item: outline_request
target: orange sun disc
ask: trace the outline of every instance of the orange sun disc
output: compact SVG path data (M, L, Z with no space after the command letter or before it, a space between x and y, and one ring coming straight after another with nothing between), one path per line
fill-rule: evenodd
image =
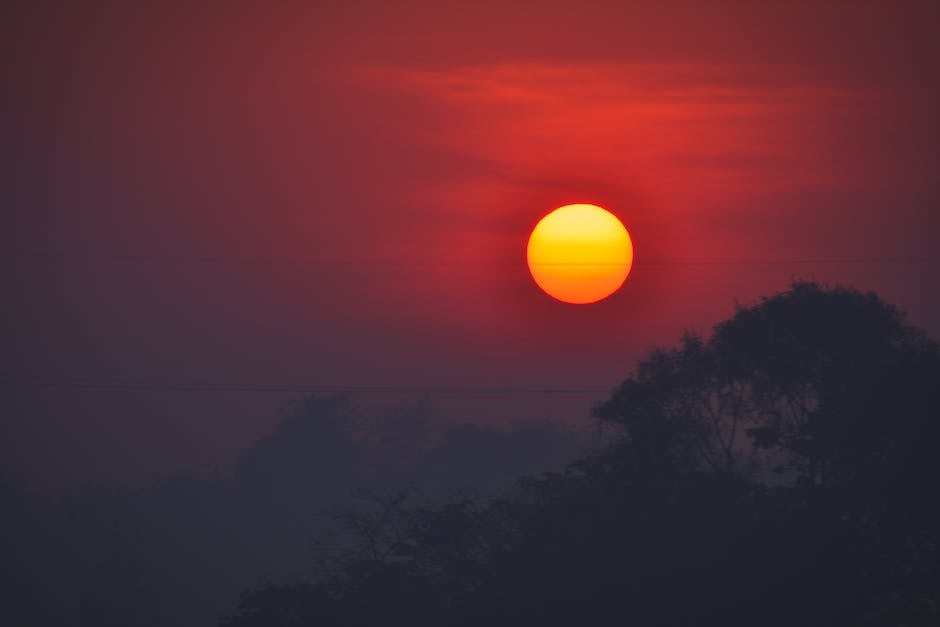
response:
M590 204L569 204L556 209L542 218L533 229L527 244L527 260L530 272L537 285L550 296L567 303L584 304L596 302L609 296L619 289L629 274L633 261L633 245L627 230L618 218L603 208Z

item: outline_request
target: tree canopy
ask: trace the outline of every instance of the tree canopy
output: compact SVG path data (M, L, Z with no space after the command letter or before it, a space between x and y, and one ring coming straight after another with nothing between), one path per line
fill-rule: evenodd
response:
M940 508L935 497L940 470L940 360L936 344L905 322L901 313L872 294L798 281L787 291L738 310L707 338L688 333L676 348L653 351L593 414L617 433L614 442L560 471L521 479L516 493L488 501L465 495L440 508L410 506L405 492L373 500L374 509L342 518L361 532L362 549L342 555L322 578L289 586L270 586L246 593L237 613L222 622L227 627L307 625L519 625L627 624L648 625L936 625L940 619Z

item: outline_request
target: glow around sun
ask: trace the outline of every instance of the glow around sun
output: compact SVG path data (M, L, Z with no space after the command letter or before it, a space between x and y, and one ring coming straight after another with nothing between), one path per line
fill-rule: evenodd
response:
M627 230L618 218L603 208L590 204L570 204L558 208L543 217L534 228L529 238L527 248L527 261L532 276L538 286L549 295L563 302L575 304L585 304L600 301L617 291L627 278L633 264L633 245Z

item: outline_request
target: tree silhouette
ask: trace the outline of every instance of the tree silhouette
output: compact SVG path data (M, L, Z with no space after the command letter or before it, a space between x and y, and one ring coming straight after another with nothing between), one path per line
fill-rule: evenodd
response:
M319 582L266 588L245 594L237 614L222 622L229 627L256 625L480 625L554 625L627 623L649 625L936 625L940 619L940 517L935 496L940 469L940 361L937 348L923 333L904 324L902 314L873 295L797 281L788 291L739 310L707 339L687 334L676 349L653 351L595 412L596 419L619 432L613 444L568 466L564 471L520 480L518 492L500 499L460 498L441 508L408 507L403 499L394 502L395 533L377 550L364 551L346 561L339 571ZM374 548L375 526L363 539Z
M287 406L277 427L243 452L230 469L160 476L138 486L90 486L78 492L52 496L29 492L12 476L0 471L0 553L0 580L6 583L0 595L0 623L27 627L125 625L140 627L184 627L211 624L235 605L241 591L262 581L282 582L343 572L357 561L366 570L377 555L367 560L364 540L370 533L383 553L410 528L410 513L421 494L421 503L444 502L455 486L468 485L486 494L495 494L520 474L559 466L577 456L590 441L585 434L573 434L545 425L507 430L438 422L428 407L412 404L361 404L350 398L306 398ZM381 521L379 505L413 483L399 515ZM326 514L345 510L357 503L370 507L340 526ZM293 597L286 588L273 595L253 597L268 609ZM300 607L327 607L299 598Z
M907 460L909 447L918 445L926 432L936 434L937 425L930 411L936 407L937 349L920 331L904 325L900 313L874 296L845 289L825 290L813 283L798 282L791 290L750 308L741 308L733 318L718 325L709 341L687 334L678 350L654 352L594 414L602 421L620 426L634 453L644 455L648 461L727 472L785 472L792 480L824 485L849 481L877 465Z

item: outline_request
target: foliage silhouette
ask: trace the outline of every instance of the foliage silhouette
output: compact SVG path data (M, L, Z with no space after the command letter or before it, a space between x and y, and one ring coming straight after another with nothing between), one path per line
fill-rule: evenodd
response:
M221 623L226 627L321 625L604 625L934 625L940 623L940 517L935 496L940 472L940 361L935 343L903 322L902 314L873 295L798 281L787 291L736 312L706 339L688 333L677 349L653 351L595 412L596 420L617 430L614 443L569 465L563 472L523 478L515 495L489 500L463 496L442 507L410 506L401 497L381 504L395 529L383 537L372 525L359 553L347 555L340 569L325 579L288 586L269 586L244 594L237 613Z
M184 627L213 624L236 604L240 591L266 580L279 582L311 577L322 572L322 555L344 557L324 565L341 570L361 537L339 532L323 512L353 507L352 495L365 485L376 495L395 494L400 486L415 484L425 502L441 501L452 485L469 484L485 493L494 493L521 473L559 466L581 452L588 440L545 426L502 431L480 427L436 425L427 409L403 406L363 408L349 398L306 398L287 408L278 427L245 451L228 472L163 476L137 487L96 486L56 498L25 492L14 479L0 473L0 553L0 580L8 583L0 595L0 623L21 627L131 625L138 627Z

